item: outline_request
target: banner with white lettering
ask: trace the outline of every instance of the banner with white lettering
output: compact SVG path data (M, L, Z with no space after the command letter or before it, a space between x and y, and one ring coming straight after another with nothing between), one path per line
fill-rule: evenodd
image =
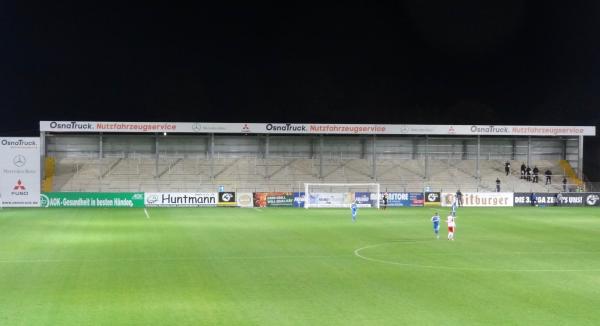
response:
M600 206L600 193L558 193L557 198L558 206Z
M41 181L40 172L40 139L37 137L12 137L8 138L0 138L0 192L2 203L4 207L40 207L40 185Z
M469 207L512 207L514 197L512 192L464 192L462 198L462 206ZM445 207L450 207L454 201L456 196L455 193L447 193L443 192L441 196L441 204Z
M380 205L383 205L383 197L385 193L387 196L387 206L413 207L417 207L424 206L424 194L421 192L387 192L389 193L381 192L381 200Z
M557 200L560 196L556 193L514 193L514 206L531 206L535 204L539 205L552 206L557 206Z
M196 207L217 206L218 200L218 193L144 193L144 202L146 207Z

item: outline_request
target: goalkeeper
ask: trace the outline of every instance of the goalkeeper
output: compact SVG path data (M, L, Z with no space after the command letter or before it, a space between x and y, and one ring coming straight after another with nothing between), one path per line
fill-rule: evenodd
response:
M351 205L352 222L356 222L357 213L358 209L357 201L353 202Z

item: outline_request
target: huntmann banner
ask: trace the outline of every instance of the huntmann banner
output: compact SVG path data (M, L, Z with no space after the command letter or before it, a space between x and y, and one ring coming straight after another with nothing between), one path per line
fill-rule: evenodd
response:
M3 207L39 207L40 203L40 139L36 137L19 137L17 138L0 138L0 193Z
M218 193L172 193L167 192L163 193L144 193L144 202L146 207L194 207L217 206L218 200Z

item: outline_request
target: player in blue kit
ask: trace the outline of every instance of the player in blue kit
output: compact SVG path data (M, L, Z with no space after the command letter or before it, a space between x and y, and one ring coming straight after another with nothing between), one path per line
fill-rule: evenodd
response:
M454 216L456 213L456 212L458 205L458 199L455 198L453 202L452 201L451 212Z
M353 202L351 205L352 222L356 222L356 218L358 209L357 201Z
M433 224L433 227L436 238L439 239L439 235L440 217L437 211L432 217L431 220Z

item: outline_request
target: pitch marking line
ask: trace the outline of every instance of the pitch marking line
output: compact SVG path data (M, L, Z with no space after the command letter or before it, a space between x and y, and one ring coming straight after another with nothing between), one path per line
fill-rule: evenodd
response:
M419 268L450 270L482 271L493 272L593 272L600 271L600 269L500 269L488 268L466 267L458 267L434 265L429 265L410 263L401 263L401 262L372 258L361 254L361 251L382 246L393 243L398 243L398 241L393 242L388 242L365 246L354 250L354 255L357 257L367 261L375 262L384 264L408 267Z
M220 257L216 256L192 257L142 257L99 259L23 259L0 259L0 264L21 264L52 263L104 263L127 262L157 262L180 261L189 261L212 260L216 261L239 260L275 260L290 259L294 260L301 259L334 259L339 258L350 259L354 259L352 255L346 254L344 255L298 255L252 256L224 256Z
M144 212L147 219L150 219L149 213L148 213L146 208L144 208Z

